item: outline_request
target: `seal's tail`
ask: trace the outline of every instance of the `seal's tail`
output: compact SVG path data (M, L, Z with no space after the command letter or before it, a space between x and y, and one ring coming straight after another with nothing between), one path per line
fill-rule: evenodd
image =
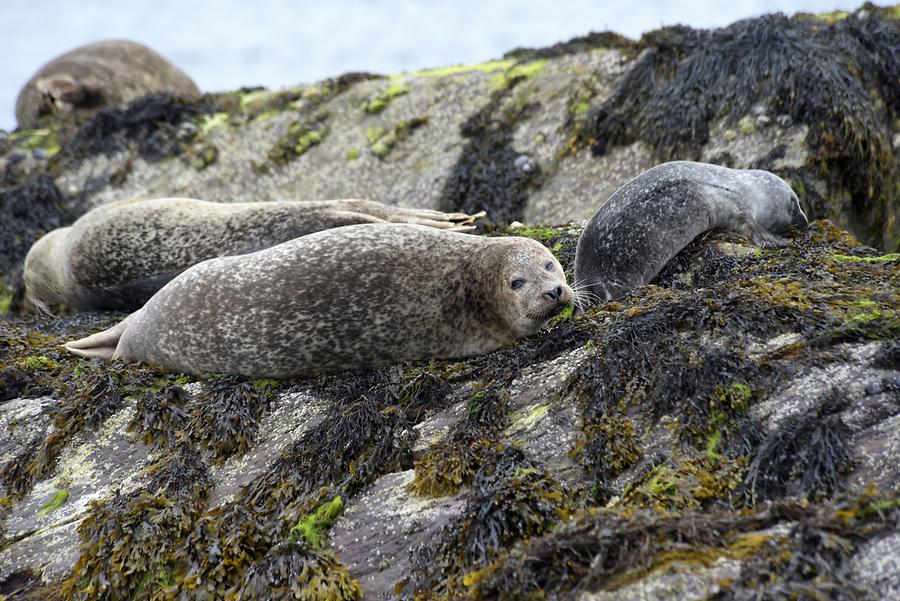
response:
M66 343L64 346L67 351L75 355L87 358L91 358L98 357L105 360L109 360L113 359L119 340L127 328L127 318L112 328L111 328L84 338Z

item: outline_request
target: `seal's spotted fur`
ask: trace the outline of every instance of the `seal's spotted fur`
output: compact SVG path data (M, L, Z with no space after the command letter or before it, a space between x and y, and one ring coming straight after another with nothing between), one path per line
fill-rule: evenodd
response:
M698 235L715 228L729 229L749 238L759 245L784 243L773 232L785 232L789 226L805 227L808 223L796 195L782 179L768 171L732 169L711 164L683 161L673 161L656 166L635 177L620 188L600 207L587 224L578 241L575 264L575 285L590 301L599 302L618 297L632 289L650 282L669 261Z
M344 227L312 234L252 254L214 259L195 265L165 286L143 308L112 329L66 345L73 354L147 362L190 373L229 372L255 376L289 377L439 357L463 357L486 352L538 330L574 299L559 263L541 243L525 238L486 238L414 225L364 225Z

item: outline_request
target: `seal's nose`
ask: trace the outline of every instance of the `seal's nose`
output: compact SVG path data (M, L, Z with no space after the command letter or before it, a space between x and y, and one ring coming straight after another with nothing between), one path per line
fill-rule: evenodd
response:
M544 292L544 296L548 298L553 301L559 301L563 291L561 286L557 286L555 289Z

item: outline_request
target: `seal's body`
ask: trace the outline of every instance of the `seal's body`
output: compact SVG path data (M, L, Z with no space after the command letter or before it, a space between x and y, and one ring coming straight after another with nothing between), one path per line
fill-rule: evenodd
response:
M150 48L134 42L119 40L112 40L93 43L77 48L57 57L39 69L25 85L18 95L15 111L18 125L26 129L39 126L41 117L49 115L60 116L79 110L92 110L107 106L121 106L146 94L167 92L179 98L190 99L199 97L200 93L193 81L183 72Z
M289 377L371 367L410 360L464 357L487 352L537 331L574 299L559 263L541 243L525 238L487 238L413 225L363 225L344 227L312 234L248 255L211 259L191 268L165 286L144 307L113 328L67 345L69 352L83 356L147 362L187 373L228 372L257 377Z
M440 228L470 231L475 216L389 206L370 201L354 199L304 202L290 201L240 203L217 203L187 198L161 198L157 199L132 199L104 205L86 213L71 226L50 232L35 243L26 257L24 275L27 297L38 306L56 305L79 309L137 309L172 278L186 269L209 258L250 253L314 232L346 225L365 223L410 222Z
M786 232L790 226L804 227L809 224L796 195L782 179L768 171L732 169L715 165L683 161L674 161L653 167L626 183L603 204L588 222L578 241L575 264L575 284L591 301L600 302L619 297L634 288L650 282L672 258L700 234L715 228L732 230L760 245L780 245L785 241L772 234Z

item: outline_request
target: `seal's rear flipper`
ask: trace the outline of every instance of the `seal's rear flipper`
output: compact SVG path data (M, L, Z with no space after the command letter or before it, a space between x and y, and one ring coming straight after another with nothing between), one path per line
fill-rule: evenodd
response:
M91 358L98 357L105 360L109 360L113 359L119 340L127 328L127 318L115 326L106 330L78 340L69 342L64 345L65 349L72 354L87 358Z

